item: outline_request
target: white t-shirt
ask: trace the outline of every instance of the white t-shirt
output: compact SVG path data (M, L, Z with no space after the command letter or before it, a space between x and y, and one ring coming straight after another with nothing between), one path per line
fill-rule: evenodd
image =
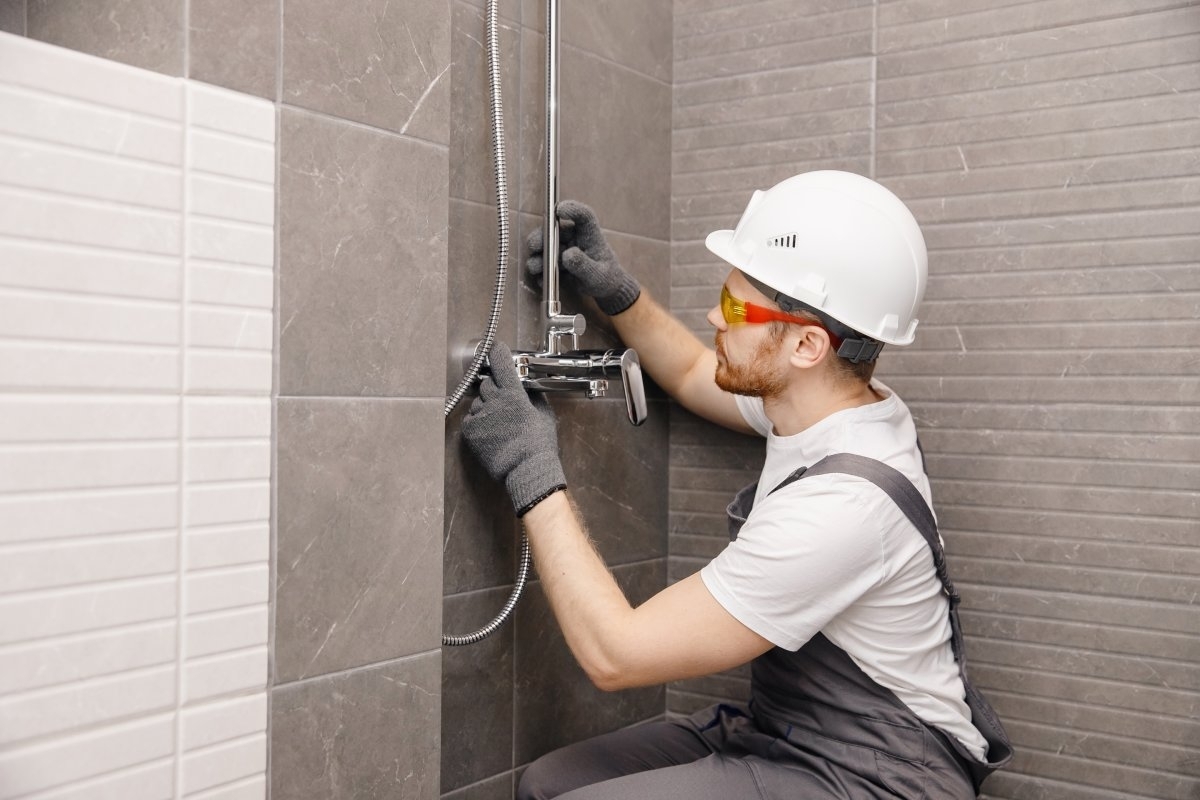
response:
M881 382L871 383L885 400L835 413L795 436L775 436L760 399L737 396L739 409L749 425L767 438L767 453L752 512L737 539L700 571L706 586L721 605L746 626L783 649L795 652L819 631L844 652L873 680L894 692L920 719L958 738L977 759L983 761L987 743L972 724L952 646L947 600L934 570L932 554L923 537L886 493L864 478L832 473L803 479L774 494L770 492L792 472L833 453L852 453L883 461L907 476L931 505L931 493L917 445L915 425L905 404Z

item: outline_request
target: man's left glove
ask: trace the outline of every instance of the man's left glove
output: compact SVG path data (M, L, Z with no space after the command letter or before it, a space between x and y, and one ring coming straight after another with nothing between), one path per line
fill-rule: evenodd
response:
M526 392L516 372L511 353L506 345L496 341L489 354L491 375L483 378L479 392L462 424L462 434L473 454L495 480L504 482L518 517L522 516L542 500L567 486L558 452L555 417L546 399L539 394L531 398Z
M625 312L641 295L641 288L636 279L622 268L604 236L599 221L590 207L577 201L567 200L559 203L555 213L559 220L573 224L562 231L560 265L579 290L593 297L601 310L610 316ZM543 231L539 228L533 231L528 239L530 255L526 262L526 271L540 281L543 269Z

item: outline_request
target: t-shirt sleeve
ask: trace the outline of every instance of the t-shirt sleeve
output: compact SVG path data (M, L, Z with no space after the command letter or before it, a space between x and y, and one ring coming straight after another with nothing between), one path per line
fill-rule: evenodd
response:
M766 415L762 398L739 395L734 395L737 406L745 421L751 428L765 438L774 427Z
M744 625L783 649L795 651L860 598L883 578L883 535L877 520L873 523L862 502L837 481L845 481L845 476L822 476L803 480L765 498L753 511L736 540L700 571L703 582L718 602Z

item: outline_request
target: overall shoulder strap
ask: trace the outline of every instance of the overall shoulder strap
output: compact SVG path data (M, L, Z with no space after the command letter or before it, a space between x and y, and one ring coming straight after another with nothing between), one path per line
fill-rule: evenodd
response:
M936 572L952 605L956 607L961 599L949 576L945 561L945 556L932 511L912 482L896 469L878 460L854 454L839 453L827 456L811 466L797 470L791 474L771 492L773 493L802 478L833 473L849 474L870 481L887 494L922 535L932 552Z
M872 482L889 496L921 534L931 549L936 572L953 607L959 605L960 597L948 573L943 546L941 542L933 512L913 483L899 471L882 461L850 453L839 453L825 457L807 469L802 477L834 473L850 474Z
M973 768L976 787L989 770L1008 763L1012 756L1011 743L992 707L973 686L967 677L964 641L957 611L960 597L949 576L941 543L932 511L912 482L896 469L878 460L853 454L841 453L828 456L809 467L796 470L775 488L772 493L805 477L834 473L854 475L869 481L885 492L896 504L922 535L932 552L936 572L949 599L951 627L951 644L965 688L973 720L989 744L989 764L983 766L982 771Z

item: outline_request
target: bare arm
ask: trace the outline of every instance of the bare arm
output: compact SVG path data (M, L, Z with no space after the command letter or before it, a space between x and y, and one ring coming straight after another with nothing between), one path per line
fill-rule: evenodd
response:
M663 590L636 609L631 607L590 542L565 492L557 492L534 507L524 518L538 574L572 653L596 685L606 691L649 685L721 671L747 662L771 648L772 644L740 623L715 600L697 573Z
M716 354L643 289L637 300L628 309L610 318L623 342L637 351L642 365L655 381L677 401L690 411L710 421L739 432L754 433L738 409L734 397L717 386L714 379L717 363Z

